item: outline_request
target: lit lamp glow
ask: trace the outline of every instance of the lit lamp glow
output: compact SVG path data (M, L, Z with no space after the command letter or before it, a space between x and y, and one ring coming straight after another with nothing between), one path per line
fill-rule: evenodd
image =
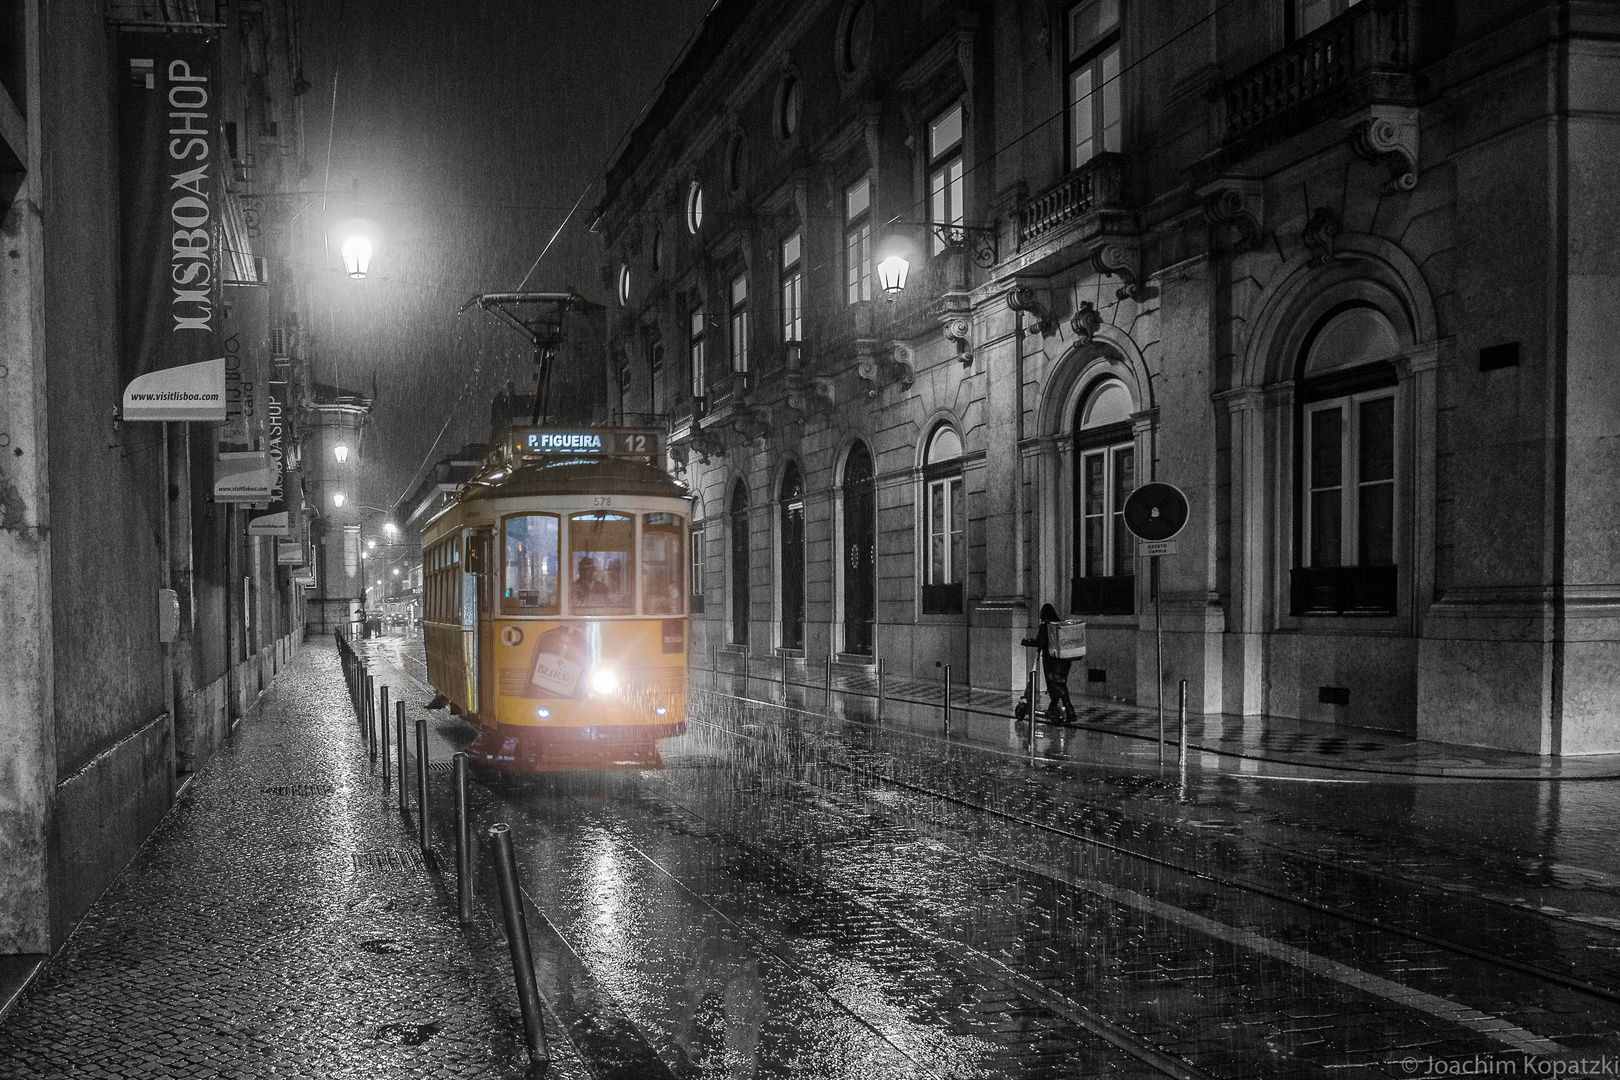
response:
M877 269L880 285L889 300L904 290L909 269L909 262L897 253L878 262Z
M344 504L346 500L346 496L341 492L334 492L332 496L332 500L335 507L341 508Z
M346 462L349 453L349 449L345 444L341 444L334 445L333 450L336 461L341 464Z
M398 532L398 528L396 524L390 521L384 523L383 527L386 534L391 537L395 536Z
M373 247L370 240L362 236L353 236L343 241L340 249L346 272L351 278L360 279L365 277L369 268Z

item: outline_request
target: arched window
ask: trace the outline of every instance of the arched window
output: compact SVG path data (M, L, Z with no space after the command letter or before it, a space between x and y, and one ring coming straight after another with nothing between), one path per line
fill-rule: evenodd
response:
M1396 614L1396 441L1397 378L1392 359L1401 351L1398 336L1387 318L1374 307L1352 302L1329 311L1307 336L1298 363L1296 387L1298 468L1296 560L1291 576L1291 608L1294 614Z
M844 652L869 656L873 654L876 579L875 558L875 485L873 459L865 444L857 442L850 451L845 463L842 480L844 643Z
M803 484L800 472L796 465L789 464L782 477L779 499L780 533L780 577L781 647L788 649L804 649L805 587L805 536Z
M750 545L747 490L740 478L734 485L729 509L731 564L731 643L747 646L749 642L750 605Z
M924 498L922 507L925 542L923 569L922 611L926 614L960 613L963 609L963 596L967 567L965 537L966 509L961 458L962 444L958 431L948 423L941 423L931 434L924 455Z
M1077 614L1133 614L1135 558L1132 541L1123 521L1124 500L1137 485L1131 415L1136 410L1130 392L1120 380L1107 377L1092 387L1082 401L1075 418L1073 548L1074 577L1071 586L1071 611Z

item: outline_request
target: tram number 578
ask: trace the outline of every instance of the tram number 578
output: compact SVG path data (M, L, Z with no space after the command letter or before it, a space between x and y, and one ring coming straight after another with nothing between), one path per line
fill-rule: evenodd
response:
M593 507L612 507L612 498L608 496L594 496L592 502Z

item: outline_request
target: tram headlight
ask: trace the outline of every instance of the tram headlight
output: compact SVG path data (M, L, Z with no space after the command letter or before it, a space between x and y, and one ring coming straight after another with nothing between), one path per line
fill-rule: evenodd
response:
M590 689L595 695L608 696L616 692L619 686L619 680L617 675L611 668L604 666L599 666L592 671L589 678Z

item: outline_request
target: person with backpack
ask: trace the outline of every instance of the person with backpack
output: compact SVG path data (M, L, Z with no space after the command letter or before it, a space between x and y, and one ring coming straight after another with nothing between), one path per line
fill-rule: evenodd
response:
M1071 661L1056 656L1052 640L1055 626L1060 620L1054 607L1048 602L1040 610L1040 626L1036 637L1022 639L1023 646L1039 648L1049 700L1049 705L1045 715L1048 722L1067 725L1077 723L1076 713L1069 694L1068 679Z

